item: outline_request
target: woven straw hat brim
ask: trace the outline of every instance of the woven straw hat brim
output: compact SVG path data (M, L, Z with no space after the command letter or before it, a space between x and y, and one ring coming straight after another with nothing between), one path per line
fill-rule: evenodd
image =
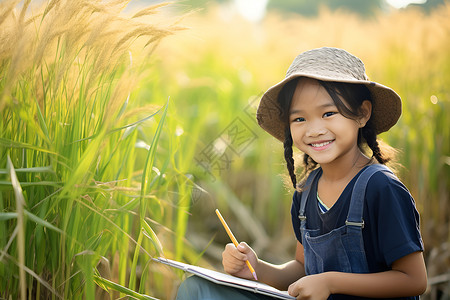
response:
M372 112L371 119L374 125L377 134L387 131L397 122L401 114L402 109L400 96L390 88L375 82L364 80L358 80L342 74L336 74L336 76L324 76L308 73L297 72L288 76L277 84L268 89L262 97L257 112L257 116L258 124L271 135L283 142L284 140L285 123L280 120L281 111L277 99L280 91L287 82L297 77L306 77L323 81L340 82L359 84L365 85L371 93L372 97Z

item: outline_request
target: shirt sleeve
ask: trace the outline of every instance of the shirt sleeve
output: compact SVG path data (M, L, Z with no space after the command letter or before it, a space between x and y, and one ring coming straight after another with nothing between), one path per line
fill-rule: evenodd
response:
M291 209L291 216L293 228L296 237L299 242L301 243L302 239L301 240L300 221L298 217L300 206L301 193L295 191L293 197Z
M394 175L384 172L377 172L370 180L366 192L366 199L368 207L368 212L372 225L372 229L371 238L376 240L375 244L382 258L389 267L393 262L407 255L417 251L423 251L423 244L420 232L419 214L416 208L414 200L407 189Z

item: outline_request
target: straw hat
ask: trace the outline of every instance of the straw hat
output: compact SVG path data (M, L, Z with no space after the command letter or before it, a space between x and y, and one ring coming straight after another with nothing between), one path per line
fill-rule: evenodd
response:
M279 92L287 82L297 77L307 77L324 81L343 82L350 83L363 84L370 90L372 97L372 114L371 119L374 125L377 134L389 130L398 120L401 114L401 99L399 95L391 89L378 83L370 81L365 73L365 66L361 60L344 50L336 48L322 47L324 48L313 49L302 53L296 57L288 70L284 79L267 90L262 97L257 112L257 118L258 122L261 127L280 141L284 141L285 123L280 119L281 109L277 100Z

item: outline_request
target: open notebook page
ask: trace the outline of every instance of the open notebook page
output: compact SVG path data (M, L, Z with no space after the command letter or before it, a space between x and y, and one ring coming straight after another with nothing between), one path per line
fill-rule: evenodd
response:
M250 280L244 279L227 274L208 269L201 267L191 265L160 257L153 260L185 271L206 279L211 281L217 284L220 284L242 289L282 299L294 299L296 298L291 296L285 291L281 291L277 289L266 284Z

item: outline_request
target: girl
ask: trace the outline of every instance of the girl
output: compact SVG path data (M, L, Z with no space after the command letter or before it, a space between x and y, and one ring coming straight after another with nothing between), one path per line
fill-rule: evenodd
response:
M427 287L426 271L422 253L423 247L419 229L419 216L410 193L384 164L390 159L378 143L376 135L389 129L396 123L401 113L401 99L393 90L377 83L368 81L362 61L344 50L333 48L321 48L308 51L297 56L289 68L285 79L268 90L262 97L257 113L258 122L263 129L283 142L288 171L295 189L291 211L293 227L297 240L296 254L293 260L282 265L274 265L261 260L247 244L242 243L237 247L228 243L223 253L223 266L227 273L251 280L252 276L244 261L249 260L255 270L259 280L280 289L285 290L298 299L356 299L381 298L418 299ZM303 153L304 174L298 185L294 166L293 145ZM220 293L211 297L220 300Z

